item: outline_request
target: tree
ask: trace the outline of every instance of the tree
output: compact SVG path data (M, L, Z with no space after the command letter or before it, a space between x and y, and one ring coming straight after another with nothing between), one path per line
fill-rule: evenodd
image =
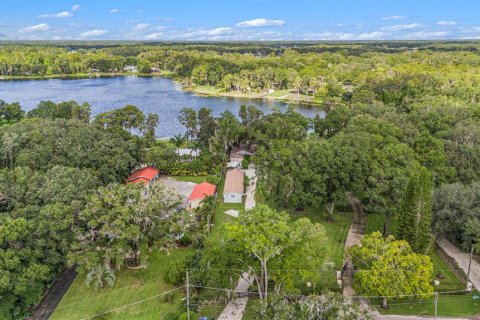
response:
M293 288L293 278L291 273L283 271L293 268L309 270L320 269L326 256L326 248L324 247L325 233L323 226L311 223L309 219L303 217L291 223L289 216L286 212L278 212L264 205L259 205L243 214L235 221L225 225L222 242L211 238L207 242L205 262L215 268L236 268L249 273L256 281L259 294L262 299L267 299L270 281L275 283L275 291L286 290ZM312 276L312 272L305 272L300 274L307 278Z
M167 172L171 167L178 159L178 155L175 148L169 144L160 144L150 148L146 151L145 158L145 162L155 167L160 171ZM179 138L184 139L183 136Z
M88 272L86 276L85 283L88 287L93 283L94 290L96 290L104 288L106 283L109 287L113 287L116 278L114 272L108 265L104 264L99 264L89 272Z
M201 205L199 206L195 209L195 213L200 217L205 220L207 230L207 234L210 235L211 226L211 222L216 208L217 204L215 196L208 196L201 201Z
M240 123L236 117L229 111L225 111L221 113L220 117L217 121L218 128L215 133L216 138L223 144L225 152L239 139L241 132L242 128Z
M451 241L456 243L469 250L471 238L466 235L465 230L470 220L480 220L480 208L478 204L480 201L480 182L475 182L467 185L459 183L442 185L436 189L433 195L433 227L436 237L445 237Z
M9 104L2 100L0 100L0 122L3 121L19 121L23 118L25 113L21 108L21 107L18 102L11 103Z
M433 264L428 256L419 254L413 252L408 242L401 240L396 240L391 236L384 238L379 231L363 237L361 241L361 246L357 245L353 246L349 251L353 263L358 270L355 274L354 279L354 289L361 295L383 297L382 308L388 308L387 302L389 298L403 298L407 296L417 296L424 299L433 295L434 288L431 284L431 278L433 271Z
M365 311L361 310L358 305L354 304L350 301L339 294L331 292L326 292L321 295L311 295L295 299L289 298L275 297L269 301L263 301L258 312L259 319L288 320L296 319L301 320L329 320L331 319L346 320L369 319Z
M397 238L408 241L414 251L421 253L426 253L431 243L432 207L432 178L427 168L422 167L419 171L411 176L403 197L400 212L398 216L398 229Z
M82 270L91 270L101 264L106 264L119 269L125 262L132 266L139 266L146 258L145 254L149 246L166 247L171 246L174 242L174 236L188 225L189 217L187 213L178 210L182 199L160 184L156 184L148 189L146 196L141 185L111 185L99 188L98 192L92 196L85 209L80 212L79 217L80 224L75 231L77 240L73 245L69 263L79 263Z
M203 145L207 146L209 139L215 135L215 131L217 127L216 122L212 114L212 110L208 108L201 108L198 112L198 125L199 123L198 139Z
M155 141L155 128L158 126L159 122L159 118L158 114L153 113L149 113L146 118L144 125L144 136L148 141L153 142Z
M176 146L178 155L180 155L180 150L179 150L181 146L185 143L186 139L186 138L180 135L174 135L170 140L170 142Z
M187 142L190 137L192 140L196 138L197 132L197 116L196 111L190 108L182 108L181 110L178 118L180 122L186 129L187 130L185 135L187 140Z

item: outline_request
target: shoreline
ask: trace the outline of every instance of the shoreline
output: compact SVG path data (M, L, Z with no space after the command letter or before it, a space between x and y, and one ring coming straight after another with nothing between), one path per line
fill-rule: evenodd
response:
M325 108L323 100L315 100L315 97L303 95L297 96L291 93L287 90L281 90L277 92L267 93L267 94L256 92L250 93L246 93L235 91L228 92L222 91L213 87L201 86L185 87L182 82L178 82L182 85L183 92L189 92L198 96L211 97L219 97L251 99L262 99L281 102L286 104L295 105L305 105L314 107Z
M170 79L172 79L172 75L160 72L152 73L132 73L128 72L116 73L102 73L94 73L59 75L60 74L50 75L40 75L8 76L0 76L0 82L17 81L40 80L50 80L54 79L63 80L89 79L102 78L127 77L127 76L146 77L160 77Z
M0 82L19 81L56 80L74 80L87 79L104 78L127 77L131 76L138 77L158 77L172 80L180 85L183 92L191 93L197 96L204 97L218 97L237 98L257 100L265 100L276 101L287 104L294 105L299 105L315 107L325 109L324 101L312 96L302 95L295 95L287 90L283 90L267 93L254 92L246 93L235 91L226 92L211 86L200 86L186 87L184 82L175 79L174 75L166 72L146 73L137 73L124 72L120 73L97 73L61 75L37 75L31 76L27 75L21 76L0 76Z

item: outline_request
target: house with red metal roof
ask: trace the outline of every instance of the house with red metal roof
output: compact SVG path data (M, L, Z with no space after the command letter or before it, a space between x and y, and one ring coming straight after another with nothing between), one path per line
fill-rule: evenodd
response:
M216 186L212 184L205 182L198 184L194 187L192 192L188 198L188 208L190 209L194 209L200 206L201 201L207 197L209 196L213 196L215 194Z
M145 187L147 188L154 184L158 178L159 176L159 171L155 168L151 166L148 166L143 168L136 170L130 174L131 175L127 178L127 182L128 184L135 183L140 183L140 182L144 183Z

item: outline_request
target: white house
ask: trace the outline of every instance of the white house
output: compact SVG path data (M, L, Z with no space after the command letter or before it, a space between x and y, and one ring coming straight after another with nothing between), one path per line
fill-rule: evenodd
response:
M224 194L224 203L242 203L242 200L244 192L244 172L239 169L232 169L227 172L225 181Z
M138 70L136 66L132 65L126 65L123 69L124 71L131 72L138 72Z

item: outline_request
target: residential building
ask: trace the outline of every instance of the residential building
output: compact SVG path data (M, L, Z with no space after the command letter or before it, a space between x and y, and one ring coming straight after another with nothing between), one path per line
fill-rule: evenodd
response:
M213 196L215 194L216 186L212 184L205 182L198 184L194 187L192 192L188 198L188 203L187 208L192 210L200 206L202 200L209 196Z
M225 181L224 194L224 203L242 203L243 196L244 192L244 172L239 169L232 169L227 172Z
M155 168L151 166L147 166L140 169L136 170L130 174L130 175L127 179L127 183L144 183L145 187L148 188L154 184L157 180L159 176L159 171Z

